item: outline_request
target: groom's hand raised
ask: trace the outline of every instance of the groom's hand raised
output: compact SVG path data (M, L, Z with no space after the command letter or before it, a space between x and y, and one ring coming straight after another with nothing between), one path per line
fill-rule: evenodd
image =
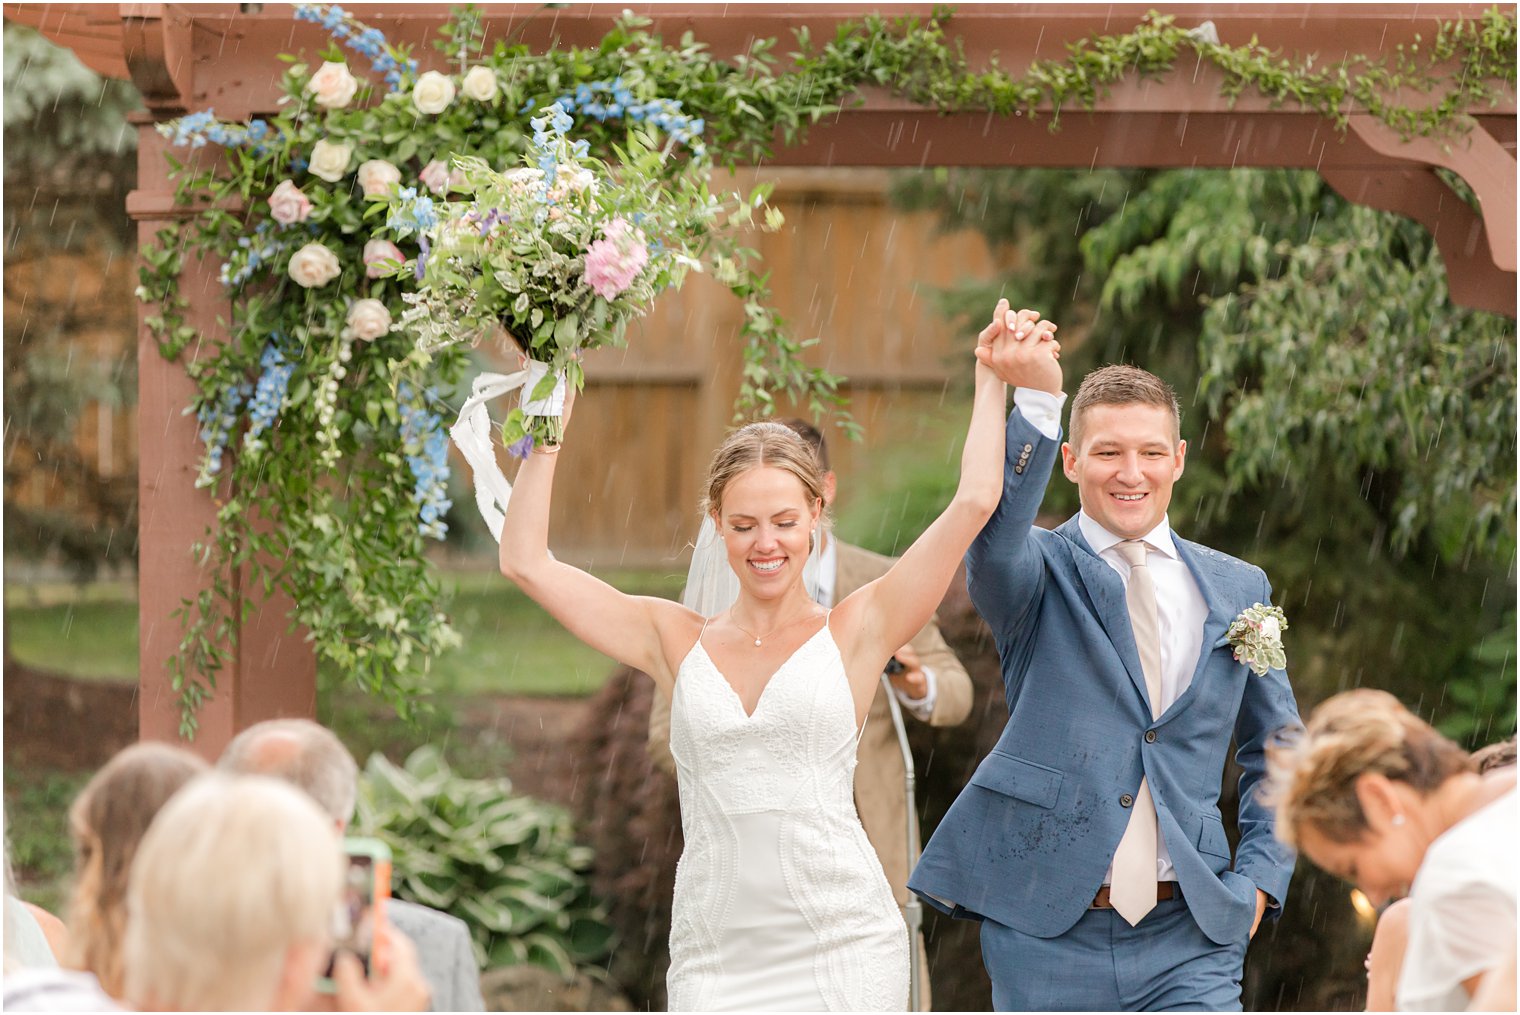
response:
M1063 389L1063 374L1059 363L1060 345L1053 337L1058 325L1041 318L1039 312L1027 309L1011 312L1005 299L999 302L993 321L980 333L975 354L979 362L987 366L1006 384L1059 394Z

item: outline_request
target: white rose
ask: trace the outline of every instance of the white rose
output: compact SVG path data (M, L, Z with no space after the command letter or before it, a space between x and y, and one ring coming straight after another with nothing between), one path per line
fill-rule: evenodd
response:
M498 82L494 71L484 66L475 66L463 78L461 88L466 97L482 102L490 102L498 96Z
M364 162L358 167L357 180L362 191L366 196L387 195L393 186L399 184L402 178L401 172L396 166L385 160L373 159Z
M321 139L314 145L309 162L309 171L315 176L332 183L340 181L346 173L352 157L353 149L352 145Z
M434 115L440 113L450 105L455 97L456 91L455 85L450 77L436 71L429 71L422 74L416 82L412 95L413 104L420 113Z
M348 329L354 338L365 341L371 341L386 334L391 330L392 318L388 308L379 299L367 298L355 302L349 311L347 318Z
M288 267L289 277L302 287L309 288L319 287L335 279L341 272L341 267L337 257L329 248L319 242L312 242L304 246L291 257Z
M1269 616L1262 620L1259 631L1262 637L1269 641L1275 641L1281 638L1281 631L1280 622L1274 617Z
M312 93L317 104L330 109L346 107L354 96L358 88L358 81L348 70L345 63L337 62L324 62L320 69L308 80L307 91Z

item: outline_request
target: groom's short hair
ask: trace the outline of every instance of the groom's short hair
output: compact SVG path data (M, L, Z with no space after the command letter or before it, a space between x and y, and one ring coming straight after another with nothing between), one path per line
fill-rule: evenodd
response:
M1141 368L1125 365L1108 365L1093 371L1084 378L1073 400L1070 419L1070 442L1075 449L1081 447L1083 417L1086 411L1094 406L1139 404L1156 406L1168 410L1173 418L1173 441L1180 440L1180 404L1174 390L1162 379Z

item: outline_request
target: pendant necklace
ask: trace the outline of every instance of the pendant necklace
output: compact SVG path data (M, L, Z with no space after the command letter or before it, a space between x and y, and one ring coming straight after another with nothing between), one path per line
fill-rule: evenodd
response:
M774 627L762 636L757 635L740 625L730 611L730 621L734 623L735 627L752 639L755 647L762 647L762 637L767 638L801 620L805 615L801 615Z

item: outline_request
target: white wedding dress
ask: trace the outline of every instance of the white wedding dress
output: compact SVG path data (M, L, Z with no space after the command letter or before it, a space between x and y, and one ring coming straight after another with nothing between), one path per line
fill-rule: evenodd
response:
M852 793L858 739L854 705L839 650L826 623L771 676L751 717L698 639L678 669L671 711L671 750L677 765L685 846L675 879L668 990L671 1010L905 1010L908 992L908 933L882 868L858 818Z

